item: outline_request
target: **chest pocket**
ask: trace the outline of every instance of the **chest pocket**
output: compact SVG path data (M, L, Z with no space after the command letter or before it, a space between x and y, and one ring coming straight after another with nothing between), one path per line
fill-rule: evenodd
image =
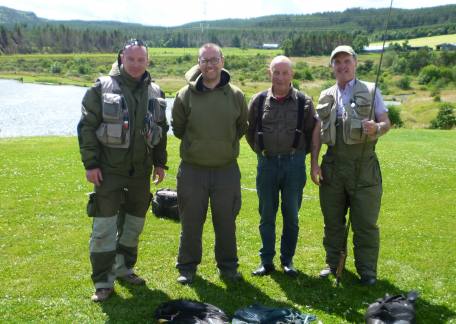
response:
M128 111L125 100L121 95L113 93L102 93L102 122L96 131L96 135L98 139L103 145L114 148L129 148L130 138L128 120Z
M161 98L150 98L148 102L148 108L144 124L144 134L146 143L148 147L152 148L156 146L161 140L163 136L163 128L160 124L162 125L166 123L166 107L167 105L165 100Z

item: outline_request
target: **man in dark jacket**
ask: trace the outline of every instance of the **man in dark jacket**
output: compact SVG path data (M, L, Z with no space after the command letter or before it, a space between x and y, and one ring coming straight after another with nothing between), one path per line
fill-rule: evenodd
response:
M281 196L281 207L283 218L283 228L281 240L280 259L284 273L290 276L296 276L297 272L292 263L297 243L299 227L298 214L302 200L303 189L306 182L305 157L307 153L311 151L311 142L316 122L316 116L311 98L300 92L292 86L291 82L293 77L292 62L286 56L277 56L271 62L269 72L272 83L272 87L266 91L258 94L253 97L249 105L247 140L252 149L257 153L258 162L256 183L259 202L260 223L259 227L262 243L260 251L261 265L251 274L259 276L267 275L275 269L273 262L275 254L276 228L276 216L279 204L279 193Z
M228 279L236 279L241 276L237 271L238 263L235 228L235 220L241 206L240 179L240 172L237 162L239 151L239 142L247 127L247 108L243 93L236 87L230 84L230 74L223 69L224 59L221 49L217 45L210 43L202 46L199 51L198 66L191 69L186 75L188 84L179 91L174 102L172 114L172 125L175 136L181 139L180 150L181 161L177 177L178 208L182 225L179 250L176 267L179 271L178 283L191 284L202 257L202 232L210 199L215 236L215 256L220 275Z
M90 258L92 266L92 277L96 290L92 297L93 301L104 301L112 294L115 278L121 279L131 284L141 285L146 282L132 271L137 259L138 241L144 225L145 217L150 201L150 176L158 183L162 181L167 158L166 147L166 133L167 127L163 101L158 99L161 94L159 87L151 82L150 74L146 70L148 63L147 49L141 41L134 40L125 45L118 69L113 69L112 75L99 78L93 87L86 92L82 102L82 116L78 126L78 136L81 156L86 172L86 179L96 186L87 207L88 214L93 217L93 227L90 243Z

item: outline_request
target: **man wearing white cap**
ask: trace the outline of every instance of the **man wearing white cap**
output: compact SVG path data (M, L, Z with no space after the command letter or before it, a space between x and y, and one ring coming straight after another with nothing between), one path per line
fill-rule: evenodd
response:
M321 144L327 144L327 150L319 167L317 154L311 158L311 175L313 182L319 185L320 203L325 225L323 243L326 253L327 267L320 272L321 278L335 273L341 251L345 250L346 213L349 209L353 233L355 266L360 278L361 284L370 286L375 285L377 276L377 263L379 251L379 231L377 223L381 203L382 189L382 179L378 160L375 151L376 140L390 129L390 121L380 93L374 84L356 79L357 55L351 46L337 46L331 54L330 63L336 78L336 84L321 92L317 108L317 113L320 120L320 136Z

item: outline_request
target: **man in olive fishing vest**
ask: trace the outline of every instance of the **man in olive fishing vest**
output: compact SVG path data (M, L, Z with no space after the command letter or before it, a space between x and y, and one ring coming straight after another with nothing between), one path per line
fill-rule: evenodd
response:
M323 243L326 253L327 267L320 272L321 278L335 273L341 252L345 250L345 231L347 224L346 215L349 208L353 237L355 265L362 285L375 285L377 276L377 263L379 251L379 231L377 223L381 203L382 189L382 179L378 160L375 151L376 140L390 129L390 121L380 93L374 84L356 79L357 53L349 46L337 46L331 54L330 61L336 80L335 85L321 92L317 108L319 120L321 144L327 144L327 150L322 160L321 166L318 165L318 154L311 158L311 175L313 182L320 186L320 203L325 225ZM373 99L375 104L371 110Z
M138 285L144 284L145 280L135 274L133 269L137 259L139 237L142 231L150 201L150 177L158 184L164 178L167 159L166 144L166 132L168 127L166 121L164 100L160 97L162 93L159 87L151 81L151 76L146 70L148 63L148 54L146 46L140 41L132 40L125 45L119 59L118 68L112 70L109 76L99 78L93 87L89 88L82 101L82 116L78 126L78 136L81 156L86 172L86 179L95 185L95 193L91 193L87 209L89 216L93 217L93 226L90 242L90 258L92 266L92 277L96 290L91 299L96 302L105 301L113 292L114 282L117 278L131 284Z

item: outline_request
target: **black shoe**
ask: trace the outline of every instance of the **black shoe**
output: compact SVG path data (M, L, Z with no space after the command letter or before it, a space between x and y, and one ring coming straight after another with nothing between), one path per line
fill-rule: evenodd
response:
M288 265L283 265L282 263L282 267L285 274L291 277L296 277L298 274L298 272L294 266L293 263L289 263Z
M262 276L267 275L275 271L275 268L273 264L262 264L261 266L252 272L252 275L257 276Z
M190 272L182 271L178 277L177 280L177 282L183 285L191 284L194 280L195 274L195 272Z
M220 277L222 280L233 281L238 281L242 279L242 277L241 273L236 270L225 270L223 271L219 271L220 275Z
M370 276L361 276L360 281L361 285L366 286L373 286L375 285L377 281L376 277Z
M336 275L336 268L328 266L327 267L321 270L319 274L319 275L321 278L325 278L329 276L331 274Z

